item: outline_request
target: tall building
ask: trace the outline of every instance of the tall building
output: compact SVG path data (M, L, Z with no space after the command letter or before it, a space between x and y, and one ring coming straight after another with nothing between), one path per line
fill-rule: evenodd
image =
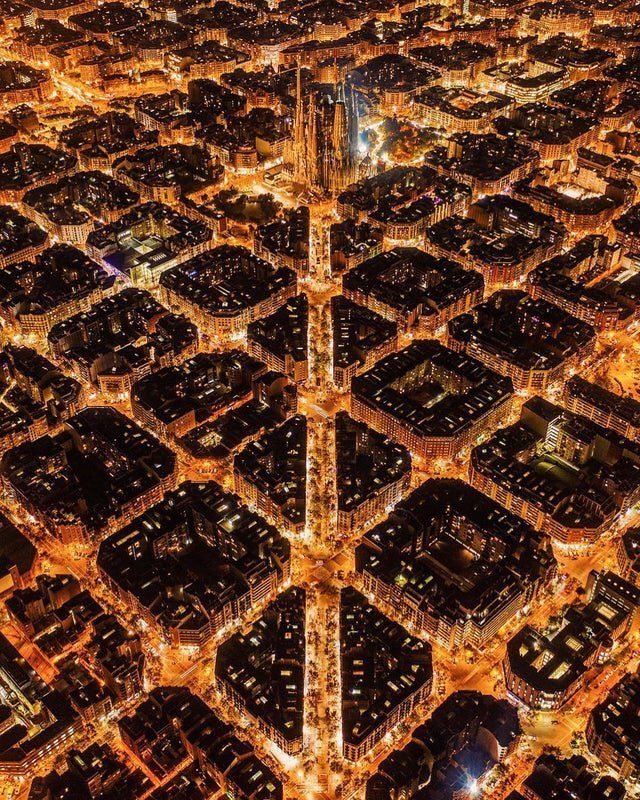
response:
M333 87L314 87L303 96L299 69L296 81L296 104L293 143L293 170L294 180L311 188L334 195L358 179L358 116L356 92L348 82L336 81Z

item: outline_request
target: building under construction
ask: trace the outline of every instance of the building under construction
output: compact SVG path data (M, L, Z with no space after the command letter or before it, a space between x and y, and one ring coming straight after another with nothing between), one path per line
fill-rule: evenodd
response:
M302 90L299 70L296 85L296 106L294 124L292 163L294 181L310 188L333 195L338 193L358 179L358 116L356 92L348 82L339 81L332 85L312 85L309 91Z

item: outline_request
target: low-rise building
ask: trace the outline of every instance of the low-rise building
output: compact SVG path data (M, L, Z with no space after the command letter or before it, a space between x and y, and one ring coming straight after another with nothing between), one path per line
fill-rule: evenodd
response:
M456 86L450 87L435 85L415 97L413 105L414 111L423 123L436 129L443 129L457 133L466 133L479 134L488 132L494 119L510 111L514 103L513 98L495 91L484 93L473 88Z
M202 647L219 631L244 617L275 594L290 577L290 545L277 530L256 513L241 505L237 496L224 491L217 483L186 483L101 544L98 556L98 568L101 576L111 590L130 610L155 627L166 641L179 646Z
M616 554L617 567L620 575L634 585L640 586L640 528L634 527L626 529L619 539Z
M464 214L470 198L469 186L450 177L439 177L432 167L396 166L378 175L362 180L341 193L337 199L337 211L344 218L351 218L358 222L367 221L379 228L387 239L397 242L407 242L419 239L428 226L452 214Z
M52 356L64 363L88 386L105 398L114 399L128 399L133 384L144 376L158 369L172 365L196 353L199 342L197 327L184 316L170 313L145 290L129 287L112 296L105 298L89 308L55 324L48 333L47 340Z
M598 139L599 131L599 123L597 119L579 114L568 108L563 108L540 102L532 102L517 107L509 117L504 116L496 118L494 126L498 133L503 136L515 137L528 144L539 152L542 162L551 162L555 160L574 156L580 148L587 147Z
M565 383L562 399L562 403L566 409L589 419L601 426L610 429L631 440L640 441L640 402L629 395L620 395L608 390L596 383L589 382L578 374Z
M5 268L11 265L24 260L31 260L44 251L47 245L49 234L30 219L22 215L11 206L0 205L0 268Z
M58 178L75 173L78 165L78 159L73 155L63 150L55 149L43 144L29 144L20 142L13 145L0 156L0 198L1 202L17 203L27 190L46 184L53 178Z
M356 569L365 591L394 609L416 631L448 650L467 645L481 649L523 609L539 598L556 573L556 563L548 537L535 531L518 517L460 480L430 479L398 504L387 519L368 531L356 551Z
M274 522L279 527L300 535L306 528L307 461L307 418L302 415L295 415L276 428L266 432L249 444L234 457L233 468L234 490L249 503Z
M353 302L342 295L336 295L331 300L332 332L333 349L332 370L333 382L341 389L348 390L354 377L372 367L379 360L397 350L398 332L397 322L387 319L371 309Z
M49 234L69 243L82 246L98 221L113 222L124 212L136 205L140 198L138 193L131 190L121 182L100 171L80 172L52 183L28 190L22 197L21 206L27 216L46 230Z
M567 174L560 171L540 170L517 182L512 187L513 197L528 203L537 211L549 214L572 231L590 233L606 232L613 220L630 207L637 193L637 188L632 180L617 178L604 178L583 167L573 174Z
M301 206L284 213L283 217L272 222L256 227L253 238L253 251L255 255L269 262L278 268L283 267L293 270L299 274L309 273L310 221L309 207Z
M95 304L115 291L116 283L114 276L107 273L95 262L75 247L60 243L41 251L30 260L13 262L0 272L0 313L6 324L22 334L44 338L55 324L75 314L87 311Z
M49 432L57 431L62 423L81 410L87 404L84 389L78 381L66 375L55 365L32 348L8 344L0 354L0 385L2 389L2 399L0 403L0 453L25 441L33 441Z
M368 602L364 596L351 587L342 588L340 595L340 670L343 755L348 761L355 762L364 756L416 708L426 701L431 691L433 677L431 647L425 642L411 635L399 624L389 619Z
M241 405L229 409L216 418L201 423L178 439L178 444L188 459L192 468L207 475L225 464L229 467L233 455L259 437L263 432L271 430L280 425L292 415L297 413L297 385L282 373L268 371L253 381L251 398Z
M152 286L157 284L160 276L163 272L208 250L212 246L213 232L202 220L190 218L161 203L149 202L137 206L131 211L119 217L116 221L97 228L88 235L86 242L87 253L105 266L107 270L125 275L138 286Z
M640 672L625 675L611 690L605 699L592 710L586 727L586 739L589 750L607 767L615 772L622 780L635 781L640 773Z
M37 769L39 762L62 748L69 738L81 731L84 726L82 719L63 695L45 682L38 673L2 633L0 633L0 684L5 694L10 700L8 725L2 736L0 752L0 774L28 777ZM28 714L26 722L34 722L39 717L39 725L24 725L25 710Z
M138 761L161 780L168 774L172 774L186 758L188 766L173 779L148 795L153 800L203 800L223 790L239 800L253 800L257 798L284 799L282 782L267 763L259 758L251 745L235 735L233 727L221 720L202 699L186 688L168 687L157 687L150 692L148 698L129 716L119 720L118 725L123 742ZM186 783L188 790L187 796L179 793ZM174 787L178 794L171 793Z
M410 112L414 96L440 80L440 72L433 67L421 64L415 59L407 57L396 52L376 56L359 65L350 73L354 84L359 91L367 95L380 113L394 114Z
M563 68L548 68L540 64L536 64L528 60L523 60L524 54L519 46L515 53L510 54L511 58L485 70L477 78L478 86L487 91L496 91L511 97L518 104L537 102L544 100L553 92L562 88L568 84L569 80L567 71ZM526 47L526 51L533 42L529 41ZM535 33L529 36L535 37Z
M563 31L558 34L531 45L528 50L528 55L531 60L545 67L559 68L566 69L572 83L579 80L599 78L605 68L614 64L616 60L614 52L597 47L584 47L580 37L573 36L567 31Z
M303 744L303 729L306 677L305 590L294 587L283 593L267 607L258 620L245 632L236 633L219 647L216 654L216 685L222 696L238 711L254 721L262 733L274 742L285 754L294 755L301 751Z
M467 217L452 215L426 230L425 248L435 255L456 260L468 269L475 269L483 275L486 285L499 287L521 281L524 275L543 261L560 253L567 232L564 226L556 222L552 216L535 211L530 205L503 194L499 194L481 198L471 205Z
M129 153L112 161L112 171L115 176L145 200L174 204L182 195L203 191L223 179L224 167L211 157L205 148L198 145L175 144L171 145L136 149L135 153Z
M542 0L526 7L520 11L520 28L526 33L535 33L542 39L547 39L557 35L566 34L581 37L587 34L593 23L593 15L589 8L585 8L573 3L569 0L559 0L555 2L548 0Z
M242 404L252 397L254 383L267 372L266 365L240 350L228 350L219 352L200 352L178 364L166 367L138 381L133 388L131 399L133 415L147 427L151 428L164 438L170 439L180 437L201 423L215 419L230 409Z
M0 104L10 107L19 104L32 102L45 103L53 91L53 83L49 72L44 69L37 69L21 61L0 61Z
M560 709L585 685L595 669L605 661L617 641L624 638L633 624L640 602L640 590L613 573L591 571L587 581L585 603L578 601L564 611L558 630L545 634L526 624L508 643L506 656L503 663L506 687L510 695L528 707L538 709Z
M131 50L139 64L143 64L148 67L164 67L166 58L177 49L190 45L193 40L193 32L190 28L170 20L152 19L148 21L139 22L134 26L119 30L112 34L117 46L122 49Z
M526 402L522 407L520 421L495 433L472 451L469 473L472 485L524 518L537 529L547 532L562 545L585 547L591 545L640 499L640 445L538 396Z
M453 133L446 146L437 146L425 155L426 162L441 174L462 181L470 186L474 197L500 192L515 181L523 178L537 167L539 162L539 155L531 146L514 138L501 138L492 133L483 134L469 133Z
M128 522L151 505L161 500L165 492L175 488L178 476L177 459L169 449L114 408L97 407L84 409L64 423L63 431L55 436L46 435L33 442L25 442L6 452L0 462L0 473L5 491L17 500L53 536L64 543L85 543Z
M400 331L432 334L456 315L467 311L481 301L484 293L484 280L478 272L464 268L455 262L444 257L437 257L415 247L396 247L363 262L344 275L342 281L343 294L346 298L396 323Z
M395 505L409 489L411 477L411 457L406 448L351 417L343 410L335 416L335 451L337 507L337 534L346 538L365 528L384 512Z
M567 251L541 264L527 275L527 289L533 298L549 302L600 331L614 331L631 327L636 321L640 313L640 304L636 287L638 283L637 271L632 265L626 266L621 258L621 246L610 245L605 235L591 235L583 238ZM604 279L596 280L597 276L604 272L608 273Z
M640 251L640 203L633 206L613 222L615 240L623 249L626 252L636 253Z
M517 711L510 703L476 691L461 690L451 694L431 715L429 719L413 730L409 741L403 748L392 751L379 765L376 771L367 779L365 800L392 800L401 796L414 796L422 786L428 786L428 792L443 798L455 798L468 794L468 787L477 786L482 777L497 764L502 764L516 749L522 732Z
M0 597L13 593L29 583L34 573L38 559L38 552L27 536L6 516L0 512Z
M309 309L307 295L303 293L291 298L272 314L249 324L247 328L247 349L253 357L263 362L272 370L286 374L299 384L308 380L309 369L308 360L308 323Z
M93 170L109 170L116 159L139 148L155 144L158 137L157 131L148 131L126 113L115 111L109 111L92 119L78 121L63 130L59 137L60 144L75 155L84 169ZM99 7L104 8L111 5L122 5L118 3L106 3Z
M622 783L609 776L595 773L590 770L588 761L582 756L575 754L565 760L553 754L542 754L536 761L531 772L525 779L519 790L514 790L507 796L508 800L552 800L560 795L574 797L578 800L623 800L626 794L626 790Z
M331 223L329 237L331 271L332 275L340 274L349 270L366 260L382 253L384 235L381 229L368 222L357 222L351 218L347 219L339 223Z
M167 270L160 276L160 293L163 299L170 307L179 309L198 325L201 331L215 340L221 337L241 335L250 323L273 313L297 293L297 277L294 271L286 267L276 267L258 257L242 246L222 245Z
M370 369L351 381L351 416L402 444L420 458L452 458L508 417L512 405L513 386L512 381L487 368L474 358L453 351L434 340L419 340L400 351L384 358Z
M437 70L441 76L441 86L454 86L468 84L473 84L476 75L481 71L495 65L497 58L497 48L483 43L463 40L455 40L449 44L437 44L418 47L410 50L409 55L421 64L425 64Z
M502 290L495 293L486 301L450 321L448 327L448 345L459 352L466 352L500 374L510 377L516 390L542 391L561 380L567 373L586 363L593 353L595 345L595 332L593 327L545 300L534 299L524 292L517 290Z

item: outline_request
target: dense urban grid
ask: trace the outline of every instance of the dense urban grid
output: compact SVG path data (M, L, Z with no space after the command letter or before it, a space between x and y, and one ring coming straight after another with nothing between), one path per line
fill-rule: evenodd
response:
M640 800L640 2L631 0L0 0L0 800Z

